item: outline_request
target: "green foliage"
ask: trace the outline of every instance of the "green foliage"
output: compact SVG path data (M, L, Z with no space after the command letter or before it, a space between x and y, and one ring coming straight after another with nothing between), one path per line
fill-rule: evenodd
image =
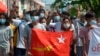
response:
M83 6L83 9L88 9L89 6L93 12L94 11L96 13L97 17L100 16L100 0L79 0L77 1L72 1L71 5L72 4L73 5L78 4ZM66 0L55 0L55 2L50 6L54 8L54 7L59 6L60 8L63 7L64 4Z
M69 11L71 16L77 16L78 13L75 7L74 7L69 10L71 11Z
M100 0L81 0L77 1L73 1L72 4L78 4L82 5L84 9L88 9L89 6L93 12L94 11L96 13L96 17L99 17L100 15Z
M58 7L63 8L66 0L55 0L55 2L50 6L53 8L55 8L56 6L60 6Z

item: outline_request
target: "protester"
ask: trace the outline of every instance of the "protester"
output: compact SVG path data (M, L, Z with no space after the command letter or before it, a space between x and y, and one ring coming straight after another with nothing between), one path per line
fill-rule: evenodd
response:
M10 14L9 18L10 26L13 31L13 37L14 35L13 39L13 43L14 51L13 51L15 55L15 51L17 42L18 32L17 27L13 24L12 20L13 16L12 17L14 10L10 10Z
M0 13L0 56L9 56L9 54L10 52L12 56L13 54L13 32L9 25L10 25L10 24L7 17L4 13Z
M15 18L17 19L12 19L13 23L17 28L15 28L19 30L18 31L17 41L15 49L15 54L13 55L18 56L25 56L26 52L25 44L24 39L23 33L24 31L24 27L29 23L31 19L29 13L26 13L25 16L25 18L19 19Z
M88 35L90 30L94 27L91 26L93 26L95 22L93 22L93 18L94 18L93 14L89 13L88 12L85 16L87 22L86 26L80 29L80 33L79 36L82 40L83 44L83 52L85 56L89 55L88 54L89 45L90 41L89 35Z
M61 29L61 18L58 14L57 12L53 12L53 14L51 15L49 14L47 21L47 26L48 24L47 28L48 26L49 31L54 31L59 32Z
M24 34L23 35L25 40L26 46L27 51L29 51L30 44L31 38L30 40L31 35L30 37L31 34L31 30L34 28L37 29L46 30L45 26L44 25L39 23L39 16L32 16L32 23L26 25L24 29Z
M64 12L64 15L62 16L62 20L58 13L54 12L52 16L50 16L47 22L47 25L50 25L48 26L53 28L53 32L58 32L69 31L73 31L73 37L75 40L74 35L75 35L74 32L75 28L74 30L74 26L71 22L71 20L68 13ZM75 56L74 51L74 44L72 42L71 49L71 56ZM53 23L49 21L53 20ZM50 31L50 30L49 29L49 31Z
M86 26L87 23L85 19L85 15L84 14L80 14L79 18L75 19L73 22L75 27L75 31L76 43L76 55L79 56L84 56L82 55L83 53L83 48L82 39L79 37L80 29Z
M100 16L97 20L96 17L96 15L92 10L90 7L88 7L86 12L83 12L83 11L82 7L78 8L77 9L77 14L78 12L77 16L74 16L70 15L69 10L70 12L71 6L67 11L64 5L63 9L62 7L61 9L60 6L56 6L58 7L54 9L56 10L48 9L52 11L45 11L41 6L40 10L38 6L37 5L38 9L37 10L33 10L27 11L27 9L24 10L22 18L20 18L18 14L20 14L20 12L18 12L20 9L17 5L15 1L14 0L12 7L12 9L8 8L10 10L8 12L7 9L7 8L0 8L1 9L0 12L0 38L1 36L0 41L0 56L27 56L32 54L28 51L30 51L30 48L31 44L30 44L32 37L31 39L32 34L32 30L37 29L41 31L41 30L47 33L53 35L50 33L54 32L53 33L62 34L62 33L65 34L65 32L73 33L74 34L70 34L73 36L71 40L71 46L69 43L68 47L70 45L71 50L70 51L70 56L88 56L89 54L88 55L89 46L89 44L91 48L90 41L91 41L90 34L91 32L91 35L94 30L91 31L91 29L96 28L96 27L100 27ZM47 45L47 47L41 48L39 48L39 50L40 52L42 48L43 50L44 51L51 51L52 49L51 45L49 48ZM4 13L1 12L6 12L8 13L9 17ZM65 39L64 40L62 36L61 36L62 38L59 42L62 40L62 43ZM49 44L52 45L54 45L54 44L50 42ZM45 36L45 34L42 34L42 35L46 37L47 35ZM36 34L33 35L37 35L38 38L38 33ZM56 35L52 36L55 37L56 37ZM70 37L68 33L69 39ZM95 33L95 34L100 35L96 33ZM68 5L67 9L69 7ZM96 29L98 30L100 28ZM39 37L43 37L41 36L39 36ZM72 12L74 13L73 10ZM48 40L51 41L53 40ZM2 7L4 7L3 5ZM37 32L39 31L35 31ZM99 33L99 31L97 32ZM41 35L40 33L39 35ZM92 35L91 37L93 37ZM52 39L51 37L50 39ZM47 40L46 42L48 42ZM84 14L85 13L87 14ZM34 39L33 40L34 42Z
M70 19L67 17L65 17L62 22L61 30L62 29L64 31L68 31L68 30L73 32L73 39L71 40L73 40L71 44L71 51L70 56L75 56L75 51L74 53L75 49L75 45L74 47L75 43L75 35L74 31L76 31L72 29L72 25L73 26Z

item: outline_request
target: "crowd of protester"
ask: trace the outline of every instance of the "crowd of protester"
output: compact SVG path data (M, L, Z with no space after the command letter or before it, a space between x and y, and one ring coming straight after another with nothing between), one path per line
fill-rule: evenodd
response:
M88 52L90 39L88 35L89 30L90 30L95 27L99 27L100 25L100 20L98 17L98 21L95 16L96 16L94 12L90 11L85 14L83 13L79 13L79 15L75 17L72 17L69 13L68 11L64 11L60 12L56 10L54 11L46 11L43 9L29 11L25 11L24 9L23 14L23 16L18 16L18 13L21 13L19 12L18 11L18 7L15 6L14 9L10 10L10 14L8 17L7 14L3 13L0 14L0 56L24 56L26 55L27 56L32 54L29 52L30 46L31 29L36 28L36 29L40 29L46 31L57 32L72 31L73 33L73 40L70 46L71 48L70 56L87 56ZM81 11L76 11L79 12Z

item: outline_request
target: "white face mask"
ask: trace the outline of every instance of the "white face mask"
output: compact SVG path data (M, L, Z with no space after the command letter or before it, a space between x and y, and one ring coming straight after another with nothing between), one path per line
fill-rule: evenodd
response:
M90 24L93 25L97 25L97 24L96 20L91 20Z
M68 23L66 23L62 25L66 28L66 29L70 27L70 24Z

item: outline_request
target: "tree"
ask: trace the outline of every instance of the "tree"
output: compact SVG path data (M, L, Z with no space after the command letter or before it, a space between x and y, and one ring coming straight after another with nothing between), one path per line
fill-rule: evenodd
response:
M96 17L100 16L100 10L99 12L100 8L100 0L81 0L77 1L73 1L72 4L78 4L82 5L84 9L88 9L90 7L92 11L96 13Z
M70 3L73 5L77 4L82 5L83 9L88 9L90 7L92 11L96 13L96 17L100 16L100 0L75 0ZM52 5L52 7L54 7L59 3L58 7L59 5L60 7L63 6L64 2L65 4L65 1L67 2L67 0L60 0L55 0L55 1Z
M55 2L50 6L53 8L57 6L60 6L58 7L63 8L66 3L67 0L55 0Z

